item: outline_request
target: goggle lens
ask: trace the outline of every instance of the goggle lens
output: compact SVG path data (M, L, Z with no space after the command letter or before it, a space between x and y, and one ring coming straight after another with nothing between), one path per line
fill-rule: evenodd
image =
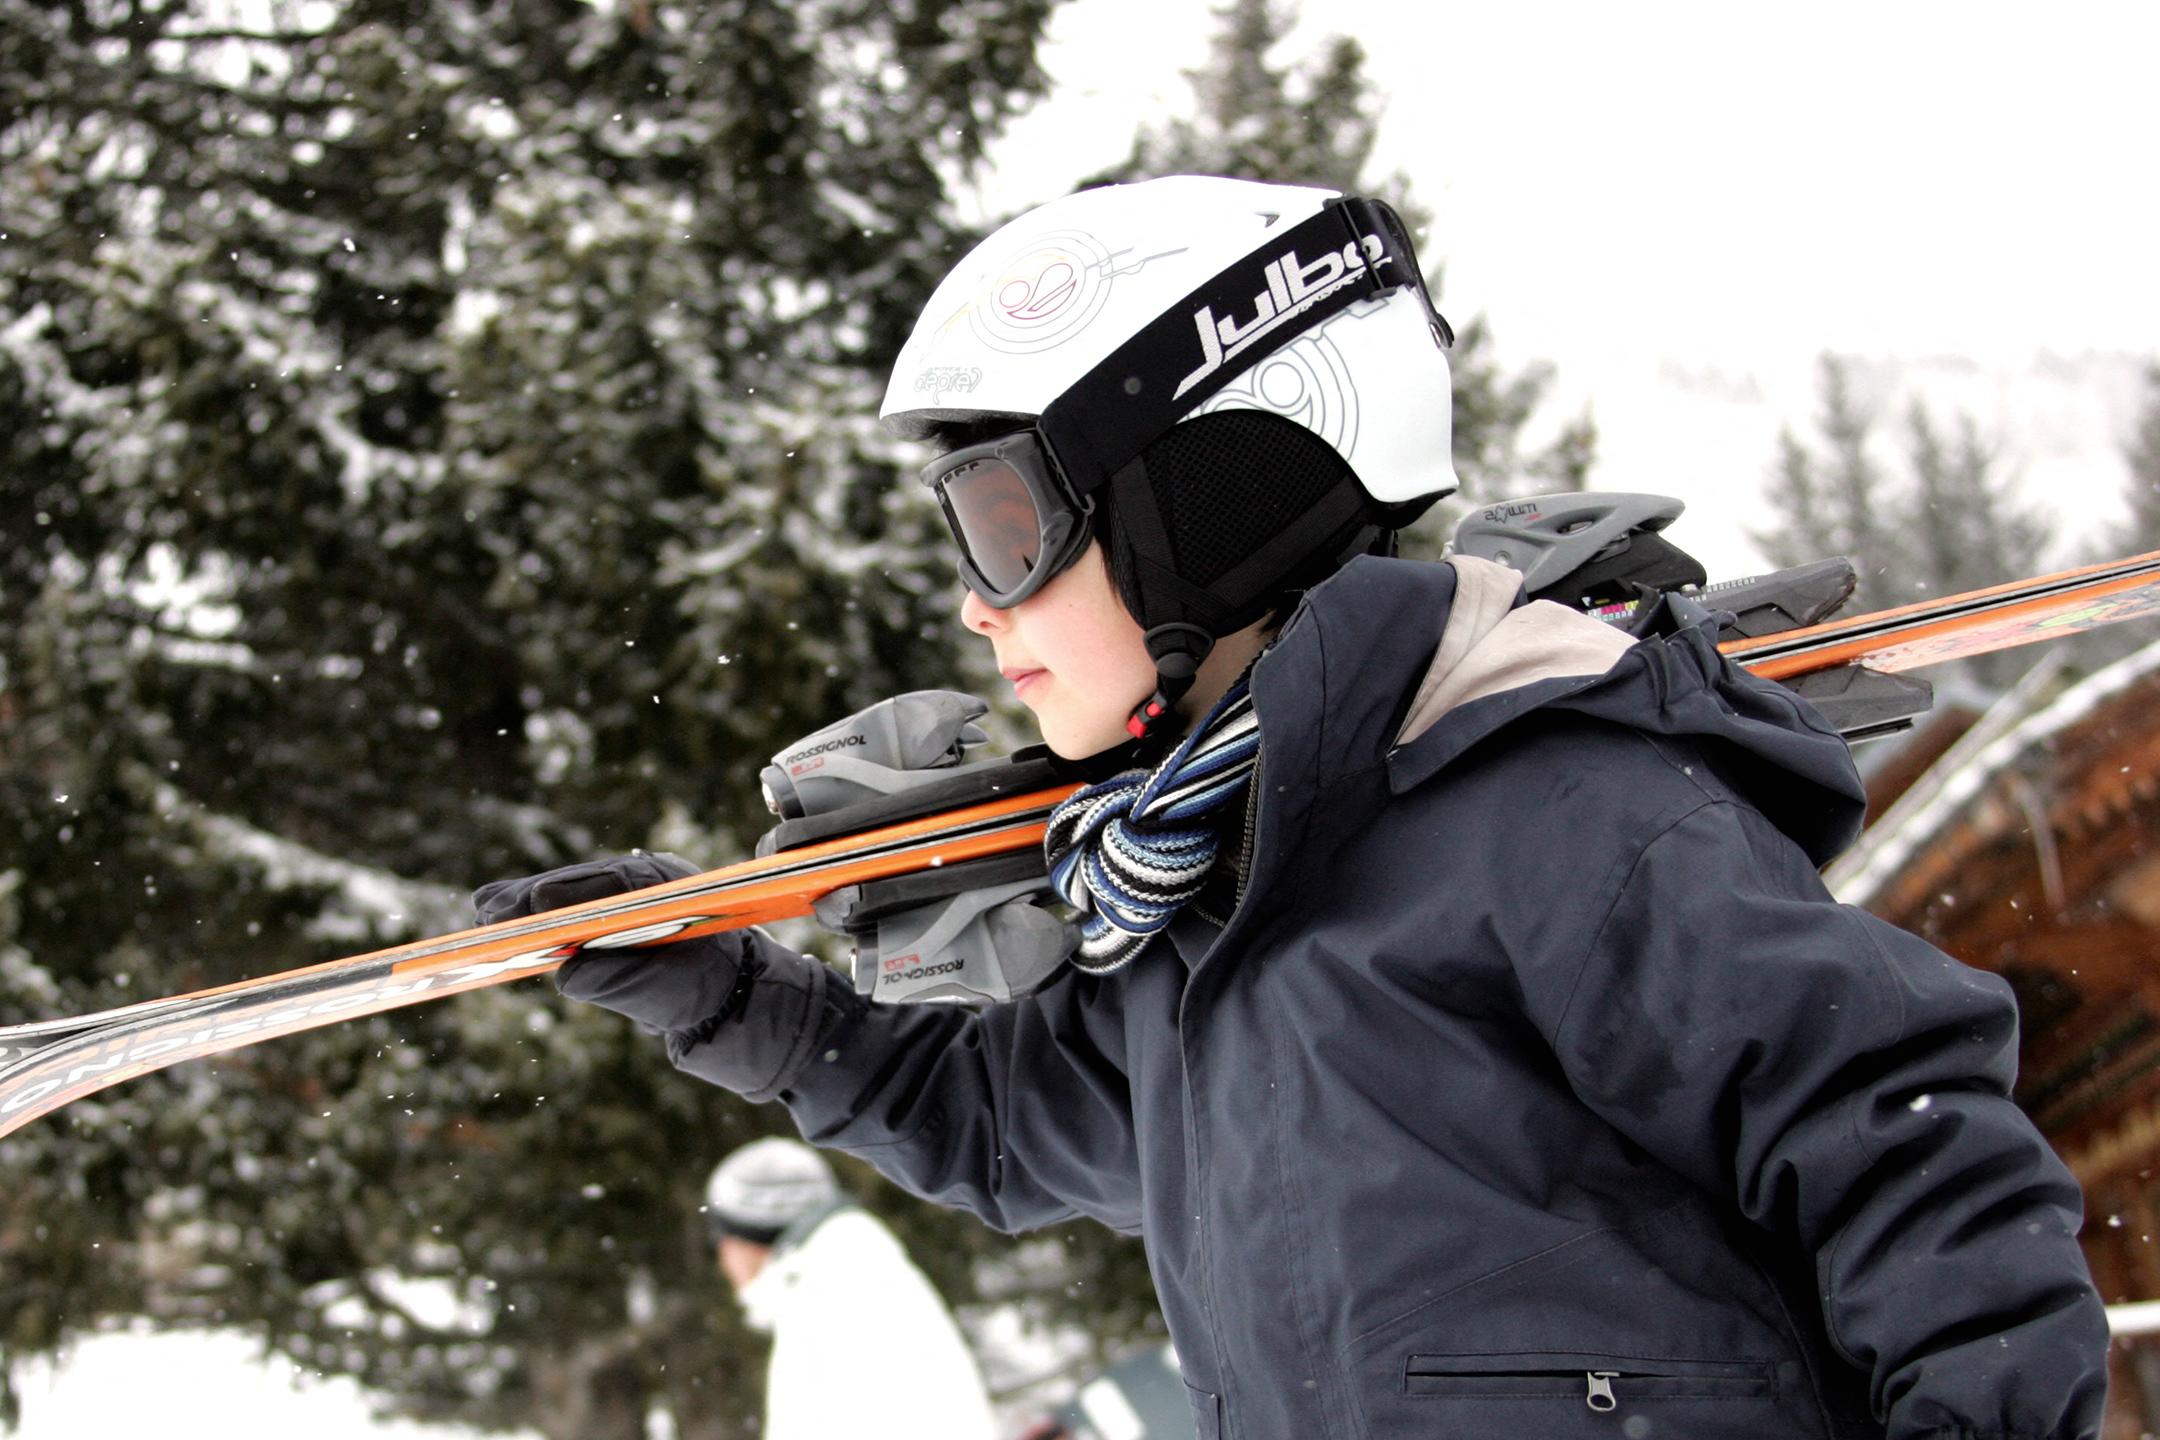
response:
M957 538L983 580L1001 594L1015 593L1028 578L1040 559L1044 524L1029 486L1019 472L1002 458L982 458L959 465L942 478L937 489Z

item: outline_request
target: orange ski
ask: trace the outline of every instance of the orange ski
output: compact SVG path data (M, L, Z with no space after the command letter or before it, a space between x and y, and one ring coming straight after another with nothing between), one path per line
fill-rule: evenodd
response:
M849 833L831 828L847 811L825 817L828 838L630 894L211 989L74 1018L0 1027L0 1137L71 1102L135 1076L271 1038L550 971L579 950L655 945L812 913L820 900L854 887L1039 849L1050 811L1077 783L1025 786L985 784L981 791L999 798ZM2160 612L2160 551L2145 555L1722 645L1723 652L1755 673L1790 684L1850 674L1879 675L2064 636Z
M655 945L811 913L816 899L847 886L1040 846L1049 813L1076 785L1018 795L734 865L638 892L193 993L69 1019L0 1027L0 1137L44 1114L111 1085L186 1060L237 1049L261 1040L547 972L580 950Z
M2160 612L2160 550L2131 558L2072 570L1720 646L1725 653L1755 673L1778 680L1853 663L1888 674L2057 638Z

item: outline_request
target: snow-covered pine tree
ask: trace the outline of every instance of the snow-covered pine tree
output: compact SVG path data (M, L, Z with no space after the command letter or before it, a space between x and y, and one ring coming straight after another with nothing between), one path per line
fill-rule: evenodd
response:
M2160 363L2148 363L2142 375L2142 393L2136 417L2119 447L2126 467L2121 489L2122 514L2102 530L2099 536L2082 548L2085 561L2096 563L2160 549ZM2149 631L2136 626L2119 626L2093 632L2071 641L2076 666L2082 670L2095 669L2124 657L2150 643Z
M2143 397L2133 432L2126 439L2122 451L2128 471L2123 492L2126 514L2111 534L2110 550L2117 554L2141 553L2160 548L2160 363L2151 363L2145 368Z
M1906 471L1894 472L1878 457L1875 408L1851 359L1826 353L1819 358L1820 446L1809 446L1788 427L1781 430L1765 496L1772 520L1752 535L1773 565L1795 565L1841 553L1854 559L1860 581L1844 613L1855 614L1991 585L2034 573L2044 565L2053 530L2042 513L2019 499L1998 451L1984 441L1973 418L1960 412L1946 426L1916 399L1906 409ZM1990 686L2007 685L2037 657L2032 650L2012 650L1963 662L1968 674Z
M1908 550L1920 569L1914 585L1927 587L1910 598L1975 590L2035 572L2041 565L2054 531L2046 516L2017 497L2014 476L2002 473L1998 452L1984 443L1970 414L1958 414L1948 437L1922 402L1914 400L1907 410L1908 449L1912 470L1910 489L1899 498L1894 519L1907 538ZM2037 657L2036 652L2013 650L1975 657L1967 663L1973 676L1997 688L2011 684Z
M455 926L473 882L647 843L726 859L758 828L752 774L784 739L953 667L949 558L871 421L883 365L959 245L944 189L1042 79L1033 52L1051 0L749 0L722 8L651 0L0 1L0 950L0 1018L87 1011ZM688 1438L730 1433L756 1409L760 1352L736 1334L695 1214L703 1170L771 1119L675 1077L641 1037L529 985L292 1038L118 1089L0 1143L0 1368L114 1316L247 1328L311 1369L356 1375L400 1411L594 1440L641 1436L655 1406Z
M1900 603L1932 591L1914 587L1917 574L1894 518L1889 481L1871 446L1875 415L1855 389L1850 361L1825 353L1818 364L1822 450L1811 449L1787 427L1779 433L1777 458L1765 493L1772 523L1750 534L1774 566L1799 565L1831 555L1849 555L1859 569L1859 585L1847 611L1854 613Z

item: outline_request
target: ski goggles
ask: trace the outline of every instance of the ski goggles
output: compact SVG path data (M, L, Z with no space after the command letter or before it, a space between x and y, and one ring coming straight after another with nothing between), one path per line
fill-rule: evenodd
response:
M968 588L993 609L1007 609L1026 599L1077 559L1089 542L1092 505L1075 496L1036 430L1025 430L948 453L924 468L921 479L936 495L960 552L959 571Z

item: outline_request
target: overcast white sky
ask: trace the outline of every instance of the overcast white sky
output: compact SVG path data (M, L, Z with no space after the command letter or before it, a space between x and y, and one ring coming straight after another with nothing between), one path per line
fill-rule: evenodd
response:
M1543 357L1559 367L1559 414L1592 404L1605 436L1599 484L1683 495L1692 507L1676 536L1722 575L1750 568L1744 529L1780 420L1806 421L1815 355L1830 348L1880 360L1931 402L1970 409L2049 502L2106 516L2122 481L2116 447L2134 412L2136 362L2160 354L2160 203L2152 177L2160 125L2160 5L1923 3L1631 4L1347 0L1306 4L1312 20L1285 53L1324 31L1356 34L1387 97L1380 169L1404 171L1436 222L1423 250L1446 265L1445 307L1459 320L1483 311L1512 364ZM1050 197L1126 151L1134 121L1185 101L1180 71L1200 62L1213 27L1210 0L1071 0L1055 20L1049 61L1061 94L1014 129L982 187L982 205L1000 212ZM288 1374L253 1367L241 1342L121 1339L92 1344L55 1388L41 1372L28 1388L27 1440L109 1433L94 1406L117 1403L139 1423L141 1394L152 1388L167 1432L263 1434L305 1427L313 1440L385 1439L348 1387L292 1396Z
M258 1440L297 1436L310 1440L440 1440L475 1433L402 1421L373 1421L365 1394L353 1381L313 1379L285 1360L262 1361L256 1343L233 1333L160 1335L141 1332L104 1335L80 1345L58 1369L37 1362L20 1374L24 1418L14 1440L105 1440L109 1437L154 1435L163 1440ZM499 1440L538 1440L527 1431Z
M1510 362L1544 358L1558 366L1557 415L1590 404L1605 435L1599 485L1682 494L1694 508L1676 536L1725 574L1752 558L1740 534L1782 420L1808 421L1816 356L1827 348L1882 363L1886 405L1910 394L1969 411L2072 530L2113 512L2123 469L2117 451L2137 402L2136 360L2160 355L2160 202L2151 179L2160 105L2150 66L2160 51L2160 5L1927 3L1659 4L1332 0L1312 5L1281 57L1307 52L1328 32L1356 35L1386 104L1377 169L1402 171L1436 220L1422 251L1446 266L1444 306L1458 320L1483 311ZM1053 21L1059 98L1015 127L982 188L985 207L1004 210L1049 196L1124 152L1133 120L1184 102L1183 80L1214 30L1210 0L1073 0Z
M1414 44L1373 46L1372 71L1392 97L1382 148L1439 210L1438 241L1472 302L1507 306L1506 323L1536 345L1577 341L1620 322L1654 328L1660 347L1747 355L1822 348L1955 352L1991 361L2022 361L2034 346L2152 349L2160 298L2154 267L2153 145L2160 108L2150 64L2160 49L2160 7L2147 4L2021 6L1876 2L1862 5L1429 5ZM1347 25L1394 7L1338 0L1330 11Z

